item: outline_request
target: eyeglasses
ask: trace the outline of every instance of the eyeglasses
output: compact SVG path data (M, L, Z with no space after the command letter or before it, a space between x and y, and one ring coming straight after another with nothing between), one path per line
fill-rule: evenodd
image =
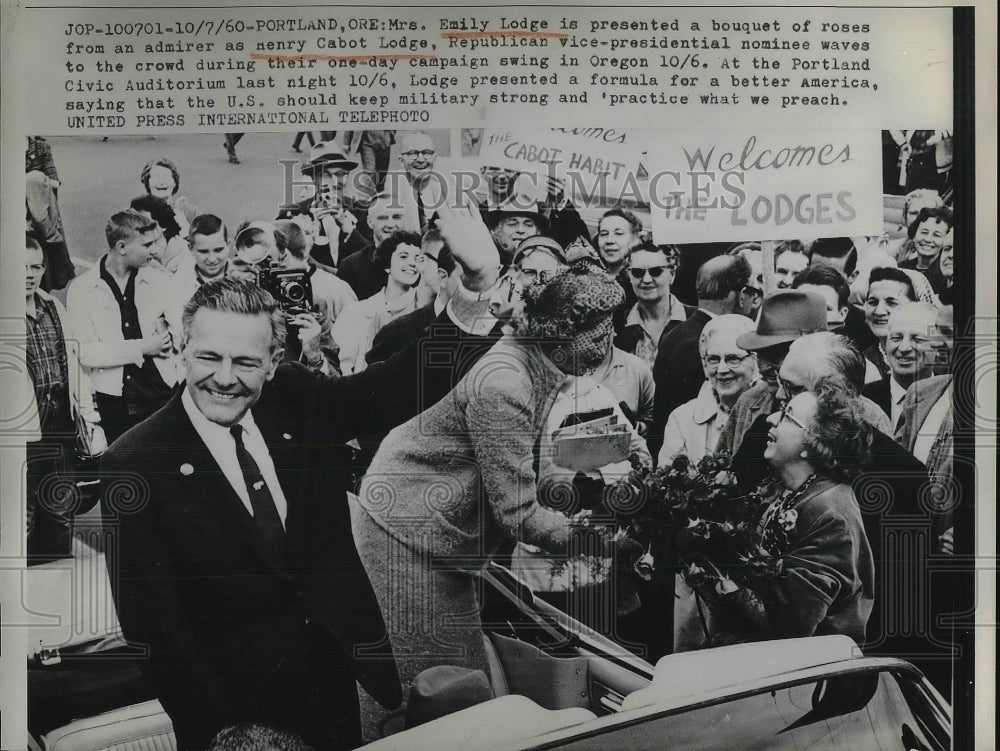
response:
M790 406L790 402L786 402L780 412L779 423L786 420L803 430L807 430L807 426L791 414L789 410Z
M752 354L748 353L743 355L733 354L728 354L724 356L714 355L708 355L703 358L703 362L710 367L718 367L723 360L729 368L734 368L738 367Z
M807 391L806 387L791 384L778 375L777 381L784 392L786 400L790 400L796 396Z
M409 158L423 157L427 158L435 156L436 151L432 149L426 149L422 150L414 150L402 152L402 156Z
M673 266L667 265L644 268L630 268L629 271L633 279L637 281L642 280L647 273L654 279L659 278L666 270L675 268Z
M538 282L545 283L557 273L557 270L544 270L540 271L535 269L518 269L520 274L527 279L531 280L532 283Z

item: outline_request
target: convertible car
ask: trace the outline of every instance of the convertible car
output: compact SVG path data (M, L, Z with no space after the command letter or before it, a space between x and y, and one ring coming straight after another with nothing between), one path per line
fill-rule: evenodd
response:
M743 644L661 657L654 666L537 597L506 569L494 564L482 573L483 636L491 662L494 699L384 737L363 747L368 751L405 751L589 749L821 749L946 751L951 745L951 709L915 667L898 659L865 657L850 638L833 636ZM117 626L101 556L33 568L28 602L38 617L29 648L29 730L32 749L104 751L175 748L170 722L155 698L147 693L136 666L141 655L130 654Z

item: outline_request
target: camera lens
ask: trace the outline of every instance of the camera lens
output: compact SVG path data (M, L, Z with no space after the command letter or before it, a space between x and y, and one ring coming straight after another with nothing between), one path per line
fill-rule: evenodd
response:
M302 284L296 281L284 281L281 288L284 298L290 302L299 303L306 301L306 289Z

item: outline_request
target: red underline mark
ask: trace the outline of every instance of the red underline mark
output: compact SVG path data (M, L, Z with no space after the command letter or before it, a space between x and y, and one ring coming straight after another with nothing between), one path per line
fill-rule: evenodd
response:
M361 61L374 59L379 60L433 59L437 59L437 55L425 54L375 54L344 56L329 55L314 53L291 55L251 52L250 58L256 60L272 60L285 62L306 60L347 61Z
M541 38L568 38L569 34L560 32L542 32L520 31L464 31L460 32L441 32L441 38L472 38L495 37L518 37Z

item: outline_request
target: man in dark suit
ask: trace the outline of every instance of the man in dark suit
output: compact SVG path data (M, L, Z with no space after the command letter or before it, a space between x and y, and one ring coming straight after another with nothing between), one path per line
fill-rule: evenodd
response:
M393 384L414 377L420 353L416 346L352 378L329 378L311 373L296 363L281 364L284 320L274 300L255 285L229 278L204 285L187 305L184 318L185 387L164 408L116 442L105 455L103 512L115 524L116 542L109 554L109 570L123 632L131 643L149 646L149 659L144 669L174 725L180 749L201 749L218 729L238 722L259 722L296 732L318 749L352 748L361 742L356 677L372 696L389 707L399 703L401 689L384 640L385 628L353 542L345 493L352 485L351 463L346 442L383 428L373 416L383 404L396 414L419 411L418 399ZM463 323L482 313L469 303L494 282L499 259L482 223L480 233L461 237L464 288L451 308Z
M301 166L302 175L313 177L316 193L310 198L281 207L277 219L282 220L305 214L312 217L316 224L316 229L312 257L315 263L331 273L348 257L370 246L370 233L366 220L366 206L344 193L348 176L359 164L345 157L333 143L322 141L311 148L308 162Z
M862 396L858 401L873 431L870 458L853 484L876 567L876 599L866 630L865 654L895 655L916 663L921 669L939 671L946 650L929 627L931 611L927 604L932 593L918 590L928 582L927 560L933 549L930 512L924 507L928 489L928 476L925 466L877 426L885 424L884 415ZM864 358L846 337L823 331L799 338L792 344L780 367L777 399L779 404L812 387L823 377L842 378L856 394L863 383L865 370ZM747 432L734 457L733 467L744 486L767 475L763 453L770 427L762 414Z
M338 269L338 276L350 285L359 300L364 300L379 292L386 285L386 273L384 268L379 268L375 258L375 251L382 242L394 234L405 229L405 211L401 203L390 194L384 193L374 197L367 213L367 221L372 233L371 241L373 245L363 247L360 251L343 260Z
M651 451L659 449L667 419L674 409L696 397L705 379L699 351L699 338L706 324L715 316L740 312L740 292L748 285L751 273L750 265L742 256L722 255L708 260L699 269L696 280L698 308L687 320L664 332L659 343L653 369L655 392L653 422L647 438Z

